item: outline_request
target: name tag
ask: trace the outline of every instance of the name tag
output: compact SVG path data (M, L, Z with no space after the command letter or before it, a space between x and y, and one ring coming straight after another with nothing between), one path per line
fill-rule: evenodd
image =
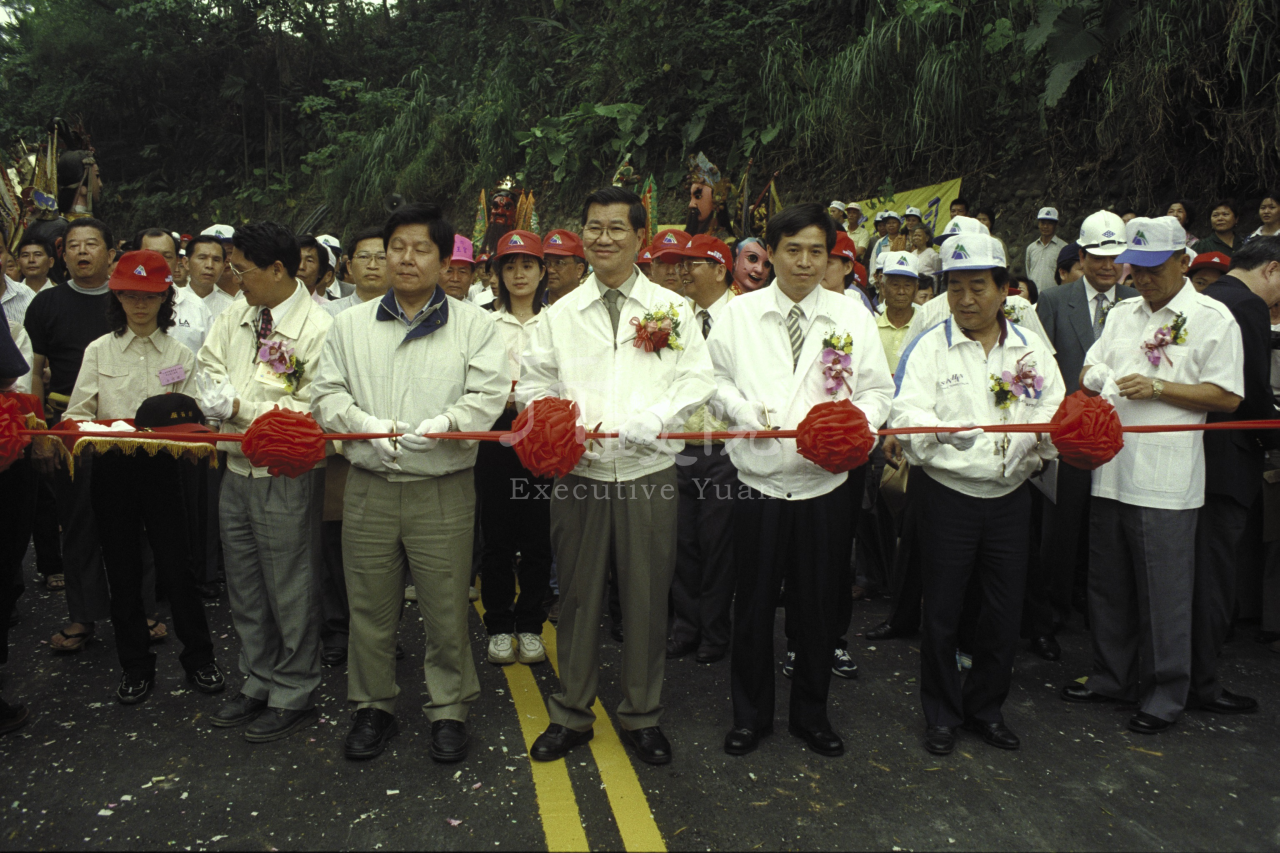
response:
M263 362L258 362L254 378L255 381L268 386L276 388L286 388L286 383L284 374L278 374L269 366Z
M185 368L181 365L175 365L158 371L159 380L161 385L169 385L183 382L186 377Z

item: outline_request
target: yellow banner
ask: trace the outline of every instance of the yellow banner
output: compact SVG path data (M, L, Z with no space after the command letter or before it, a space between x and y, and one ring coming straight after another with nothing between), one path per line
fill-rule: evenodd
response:
M960 195L961 179L959 179L911 190L897 192L887 197L859 201L865 220L861 226L869 233L874 234L873 222L875 214L882 210L892 210L904 216L908 207L917 207L921 212L922 222L932 230L935 234L950 221L949 209L952 202Z

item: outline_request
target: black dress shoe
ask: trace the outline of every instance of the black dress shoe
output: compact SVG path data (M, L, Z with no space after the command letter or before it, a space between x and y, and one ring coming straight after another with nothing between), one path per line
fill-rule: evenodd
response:
M989 723L975 720L965 722L964 728L980 735L987 744L1003 749L1012 750L1019 748L1020 744L1019 738L1002 722Z
M29 721L31 714L24 704L11 705L0 698L0 735L19 729Z
M721 647L704 646L699 648L696 653L695 659L697 663L706 664L712 664L724 659L727 654L727 648Z
M680 641L673 638L669 638L666 643L666 659L673 659L679 658L695 652L699 646L696 641Z
M338 666L347 662L348 658L348 650L344 647L326 647L322 650L321 659L322 664L326 666Z
M576 731L561 725L552 723L535 741L530 750L530 757L539 761L553 761L563 758L572 748L589 742L593 737L593 729L588 729L584 731Z
M1224 689L1215 701L1201 703L1193 709L1221 714L1239 714L1255 712L1259 709L1257 700L1252 698L1234 694Z
M633 748L638 758L649 764L656 765L663 765L669 763L672 758L672 750L669 742L657 726L653 726L632 730L622 730L622 740Z
M1064 701L1076 703L1092 703L1096 704L1117 702L1115 698L1091 691L1083 684L1073 681L1064 686L1060 692L1060 696Z
M318 719L318 713L314 708L300 709L288 709L268 708L247 728L243 738L250 743L265 743L277 740L287 736Z
M894 638L901 635L890 623L886 621L865 632L864 638L873 641Z
M924 743L927 752L937 755L948 755L955 749L955 728L946 726L927 726Z
M440 763L453 763L462 761L467 757L468 739L465 723L455 720L436 720L432 725L432 740L427 754L434 760Z
M610 637L621 644L624 640L623 626L621 622L615 622L611 624L610 631Z
M1139 712L1128 721L1128 728L1133 732L1145 734L1154 734L1165 731L1174 724L1170 721L1166 721L1145 712Z
M211 582L198 584L196 588L201 598L208 600L217 600L220 596L220 589L217 583Z
M835 757L842 755L844 751L843 740L831 730L811 730L794 723L789 723L788 729L791 734L804 740L812 751L824 756Z
M398 725L393 715L380 709L372 708L362 708L355 712L353 726L345 741L344 752L346 758L354 760L370 759L382 753L388 740L398 733Z
M216 727L235 727L252 721L267 709L267 701L263 699L255 699L240 692L233 700L222 708L210 718L210 723Z
M1061 657L1061 648L1055 637L1051 635L1038 636L1031 640L1031 650L1038 656L1047 661L1058 661Z
M724 743L724 750L727 754L736 756L745 755L755 750L762 738L772 733L772 726L757 730L746 727L737 727L733 729L726 735Z

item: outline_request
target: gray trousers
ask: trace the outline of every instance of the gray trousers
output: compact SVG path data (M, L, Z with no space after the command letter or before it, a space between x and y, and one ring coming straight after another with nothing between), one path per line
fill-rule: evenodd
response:
M688 445L681 457L691 463L678 466L679 504L678 513L677 561L671 588L672 619L671 636L680 643L698 642L703 649L727 649L731 641L730 616L735 586L733 554L733 495L738 487L737 472L722 445Z
M222 484L219 513L228 592L234 625L242 645L238 668L247 678L240 691L253 698L266 700L272 708L298 710L313 707L313 694L320 682L319 591L314 565L315 530L321 523L324 470L319 468L294 479L282 476L254 478L226 470Z
M1206 494L1204 506L1200 509L1196 537L1196 561L1192 608L1192 661L1190 698L1193 704L1212 702L1219 698L1223 689L1217 677L1217 661L1234 617L1236 600L1238 551L1249 516L1249 509L1229 496Z
M1093 496L1090 509L1090 558L1088 588L1095 670L1086 683L1089 690L1121 700L1140 702L1142 711L1166 721L1174 721L1185 708L1191 680L1191 608L1195 567L1195 547L1198 510L1168 510L1134 506Z
M561 613L557 627L560 691L548 698L549 721L581 732L590 728L595 720L594 705L599 681L599 635L611 551L616 555L620 597L626 636L622 649L621 691L623 698L616 712L621 726L628 731L657 725L662 714L661 693L664 675L668 595L675 566L678 493L675 466L624 482L595 481L571 474L557 480L551 496L551 536L559 574Z

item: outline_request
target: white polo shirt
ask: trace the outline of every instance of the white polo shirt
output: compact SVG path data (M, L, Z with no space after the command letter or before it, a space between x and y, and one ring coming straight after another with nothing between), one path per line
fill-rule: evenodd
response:
M175 288L174 313L175 325L168 330L168 334L191 351L193 355L198 353L212 325L213 315L205 301L187 287Z
M1182 288L1165 307L1153 313L1145 300L1138 296L1117 302L1108 314L1103 333L1086 354L1085 366L1108 364L1117 379L1133 373L1181 384L1212 383L1231 393L1243 396L1243 350L1240 330L1228 308L1217 300L1198 293L1186 278ZM1134 505L1160 509L1194 509L1203 505L1205 482L1203 432L1125 433L1123 450L1110 462L1093 472L1092 494ZM1124 426L1150 424L1204 424L1207 414L1177 407L1162 400L1131 400L1113 396L1112 401ZM1179 313L1185 316L1186 342L1166 347L1167 358L1157 367L1151 364L1141 344L1152 340L1157 329L1173 322Z

